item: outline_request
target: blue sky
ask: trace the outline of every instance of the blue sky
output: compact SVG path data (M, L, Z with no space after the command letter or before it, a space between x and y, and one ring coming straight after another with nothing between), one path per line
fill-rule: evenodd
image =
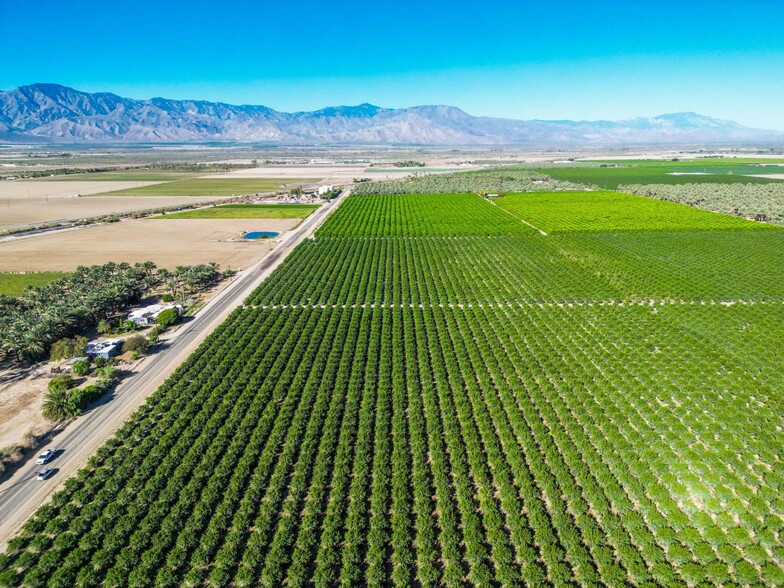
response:
M89 91L110 91L137 99L159 96L261 104L288 111L367 102L390 107L448 103L473 114L528 119L616 119L690 110L764 128L784 129L784 0L682 0L462 2L354 2L310 2L302 0L242 2L186 1L0 0L0 89L36 82L56 82Z

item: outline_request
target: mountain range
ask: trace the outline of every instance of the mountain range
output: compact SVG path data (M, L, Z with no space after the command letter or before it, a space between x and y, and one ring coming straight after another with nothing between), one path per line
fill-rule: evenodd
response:
M286 113L263 106L244 105L239 106L216 102L154 98L147 100L128 99L111 93L86 93L61 85L40 83L0 92L0 139L9 142L127 142L138 143L227 141L236 142L264 142L276 144L397 144L420 145L508 145L531 146L582 145L784 143L784 133L747 127L731 121L717 119L690 112L618 121L524 120L472 116L453 106L421 106L393 109L366 104L330 107L315 111Z

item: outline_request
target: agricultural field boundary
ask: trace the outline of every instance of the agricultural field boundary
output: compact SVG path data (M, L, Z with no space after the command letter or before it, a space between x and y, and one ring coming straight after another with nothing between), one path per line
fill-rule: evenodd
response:
M598 307L643 307L647 306L653 308L667 306L725 306L784 305L784 300L723 299L684 300L668 299L634 300L569 301L534 302L516 301L497 302L435 303L355 303L333 304L300 304L262 305L248 304L245 308L265 310L300 309L342 309L365 308L393 309L416 308L493 308L497 307L516 308L553 308Z
M364 198L345 203L320 233L340 237L385 236L389 239L350 245L350 240L308 240L177 372L28 524L0 562L0 579L11 585L278 585L679 586L782 585L782 478L780 465L782 306L740 306L766 293L774 300L784 300L781 290L765 288L774 268L749 262L746 231L733 231L733 244L745 255L736 273L755 287L713 289L710 278L690 275L703 265L676 265L660 274L675 285L671 295L634 296L603 285L631 274L595 267L614 250L601 247L583 272L547 238L466 196ZM477 236L441 249L395 237L434 234ZM784 243L757 230L753 237L776 258ZM598 301L624 300L625 307L578 308L586 293ZM644 303L693 297L694 306L647 307ZM704 250L714 236L703 230L696 238ZM730 267L719 265L712 274L720 283ZM664 235L669 252L682 234ZM413 306L381 306L391 300L411 301ZM531 305L515 308L526 292ZM458 311L448 303L473 302ZM486 238L504 232L508 242ZM546 299L564 306L535 306ZM517 279L505 285L503 271ZM298 300L306 307L281 307Z
M488 203L502 210L507 214L534 229L544 236L548 236L548 233L533 224L521 217L502 207L498 207L498 205L494 202L487 200ZM481 199L485 200L484 198Z
M322 222L327 219L351 191L347 190L343 195L323 206L308 218L275 249L261 259L256 265L241 273L199 311L194 322L182 325L167 342L168 348L142 362L140 371L118 385L111 402L76 421L52 442L59 448L68 450L57 460L58 475L49 483L43 485L35 479L35 473L40 467L31 462L22 466L0 486L0 552L4 551L8 542L19 530L24 522L41 506L47 503L54 492L58 491L72 474L83 467L89 458L138 408L208 336L220 324L284 261L297 244L310 237Z
M528 223L534 222L549 234L657 231L700 230L770 230L773 226L726 214L720 214L678 202L615 191L584 191L510 193L498 199L494 204L516 217Z
M252 194L274 192L279 190L283 185L310 185L319 183L321 179L301 177L293 178L248 178L240 179L223 177L219 178L198 178L193 178L160 183L149 186L145 186L116 190L107 190L96 195L103 196L184 196L235 197Z

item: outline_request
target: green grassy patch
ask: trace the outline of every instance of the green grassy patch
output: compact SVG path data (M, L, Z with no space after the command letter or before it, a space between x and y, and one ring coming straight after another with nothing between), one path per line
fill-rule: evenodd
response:
M585 160L593 163L642 167L653 167L657 168L662 166L704 168L719 167L752 165L753 166L780 166L784 165L784 159L770 158L738 158L718 157L716 158L678 159L674 160L638 159L634 160L622 159L621 160L607 159Z
M109 192L101 195L134 196L226 196L241 195L276 191L284 185L290 186L295 185L317 183L318 179L306 178L277 179L259 178L228 179L224 178L193 178L154 185L137 187L129 189Z
M717 160L707 162L606 162L607 167L555 167L536 170L558 180L592 185L607 189L616 189L623 184L673 184L696 183L758 183L781 182L777 179L752 177L756 174L767 174L784 173L784 167L751 163L737 163L732 160Z
M172 213L156 217L158 219L304 219L317 209L319 205L281 204L232 204Z
M18 273L0 272L0 294L15 297L22 293L25 287L30 286L44 286L52 282L68 275L66 272L44 272Z
M501 208L549 233L597 231L681 230L706 229L763 229L769 226L726 215L708 212L684 205L615 192L593 191L573 191L569 192L545 192L513 194L494 200Z

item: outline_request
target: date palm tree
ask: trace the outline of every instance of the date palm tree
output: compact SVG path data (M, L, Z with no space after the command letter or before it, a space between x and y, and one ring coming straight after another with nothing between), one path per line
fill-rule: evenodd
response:
M53 422L57 422L63 420L72 416L72 408L69 401L68 392L60 389L55 389L47 393L42 404L42 413L45 418Z

